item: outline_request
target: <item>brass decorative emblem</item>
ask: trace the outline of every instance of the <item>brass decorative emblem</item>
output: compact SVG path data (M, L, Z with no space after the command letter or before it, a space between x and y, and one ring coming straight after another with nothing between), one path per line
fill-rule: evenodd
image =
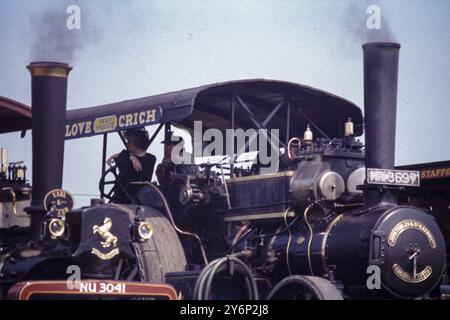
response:
M116 129L117 125L117 117L114 115L110 116L100 118L96 118L94 122L94 131L95 133L99 133L113 131Z
M399 223L393 228L388 237L388 244L390 247L394 247L400 234L409 229L414 229L420 231L427 239L429 244L432 249L436 249L437 245L434 236L427 226L420 222L415 220L404 220Z
M421 272L415 274L411 274L405 271L400 265L396 264L394 264L392 268L395 275L405 282L412 283L419 283L426 280L432 273L432 267L428 265L428 266L424 268Z
M115 247L117 246L118 238L111 233L110 230L112 226L112 222L111 218L107 217L104 220L102 225L93 225L93 234L99 234L103 240L101 244L103 248L108 248L112 246ZM119 254L119 248L115 248L105 254L96 248L92 248L91 253L95 255L99 258L103 260L108 260Z
M101 252L97 249L96 248L92 248L91 253L95 255L99 258L103 260L108 260L119 254L119 250L120 249L116 248L105 254Z
M46 195L44 199L44 207L46 211L51 211L57 213L58 217L62 217L68 212L73 209L74 201L72 195L68 192L62 189L56 189L49 191Z
M102 237L104 241L100 241L103 248L109 248L112 244L114 248L117 244L118 238L112 234L109 230L111 229L112 225L112 220L108 217L106 217L103 222L104 223L100 226L96 225L93 226L93 235L98 234Z

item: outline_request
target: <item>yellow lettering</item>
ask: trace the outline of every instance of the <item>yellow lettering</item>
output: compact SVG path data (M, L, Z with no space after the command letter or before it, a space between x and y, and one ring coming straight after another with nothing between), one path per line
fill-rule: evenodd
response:
M140 112L139 115L139 124L143 124L145 121L145 112Z
M85 132L86 134L91 133L91 125L92 125L91 121L86 121L86 125Z
M67 125L65 127L66 131L65 132L65 137L69 137L71 136L70 127L71 126Z
M441 168L431 169L421 171L421 178L424 179L437 178L441 177L445 177L450 176L450 168L446 167L445 168Z
M138 123L137 119L138 121L138 113L135 113L133 114L134 118L133 125L137 125Z
M125 116L124 115L120 115L119 118L119 127L123 127L124 125Z
M66 198L66 193L63 191L61 190L57 190L53 192L52 195L52 196L56 198L59 197Z
M84 133L84 128L85 124L84 122L80 122L79 124L78 122L79 133L82 134Z
M133 122L133 115L131 114L127 114L125 117L125 126L131 126Z
M76 136L78 132L78 129L77 124L73 124L71 128L71 134L72 136Z
M152 109L154 110L148 110L147 112L147 116L146 123L154 122L155 120L156 109Z

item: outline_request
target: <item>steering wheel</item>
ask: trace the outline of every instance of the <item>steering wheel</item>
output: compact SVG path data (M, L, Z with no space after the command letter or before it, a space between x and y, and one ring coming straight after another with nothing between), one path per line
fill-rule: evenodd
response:
M119 187L121 189L120 190L126 194L128 194L128 193L122 182L121 182L119 178L118 165L113 165L108 169L106 170L100 179L99 184L99 186L100 196L109 200L111 200L116 192ZM106 193L105 192L105 186L107 185L111 185L112 183L113 187ZM111 175L114 176L110 179L112 180L107 180L107 175Z

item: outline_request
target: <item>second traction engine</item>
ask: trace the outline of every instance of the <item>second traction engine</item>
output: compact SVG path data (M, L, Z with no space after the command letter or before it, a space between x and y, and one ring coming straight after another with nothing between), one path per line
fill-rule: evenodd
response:
M226 258L231 267L241 268L240 276L249 272L237 262L243 261L253 275L254 286L258 286L260 298L281 299L321 298L325 299L348 298L416 298L429 296L440 281L445 267L445 242L433 216L426 210L414 207L398 205L396 187L385 183L369 184L366 180L366 167L393 172L394 166L396 95L399 45L390 43L372 43L364 45L366 147L354 138L351 119L345 123L345 138L322 138L313 140L308 128L297 152L289 160L285 170L273 174L253 175L238 174L223 184L218 183L222 200L221 205L204 210L203 215L184 219L183 227L195 232L203 239L208 257L216 259L204 268L197 280L191 296L196 299L221 298L219 291L227 287L217 285L216 294L212 286L212 277L226 275ZM367 283L372 270L379 270L381 286L374 290ZM313 288L320 287L314 296L302 296L307 285ZM248 296L238 298L255 298L251 285L246 285ZM177 286L178 282L169 273L167 280ZM187 183L184 193L194 190ZM195 212L202 212L200 200Z

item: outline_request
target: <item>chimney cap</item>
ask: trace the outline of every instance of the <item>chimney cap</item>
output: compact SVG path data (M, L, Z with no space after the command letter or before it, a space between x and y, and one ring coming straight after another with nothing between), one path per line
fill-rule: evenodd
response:
M44 61L35 61L37 62L32 62L26 67L30 72L32 76L39 76L60 77L67 77L69 73L72 69L69 64L65 63L58 62Z
M389 47L398 48L398 49L402 46L398 43L392 42L369 42L362 45L363 49L367 48L368 47Z

